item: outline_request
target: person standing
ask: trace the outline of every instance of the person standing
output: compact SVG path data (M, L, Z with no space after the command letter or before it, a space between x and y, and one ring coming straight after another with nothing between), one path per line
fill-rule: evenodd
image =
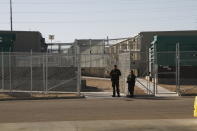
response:
M129 97L133 97L134 95L134 90L136 79L136 75L135 77L134 73L132 69L131 71L127 78L128 88L129 93Z
M112 71L111 69L110 75L113 89L113 93L112 97L115 97L116 96L116 92L117 92L117 96L120 97L119 81L119 79L120 75L121 77L121 72L120 71L117 67L117 65L114 65L114 69Z

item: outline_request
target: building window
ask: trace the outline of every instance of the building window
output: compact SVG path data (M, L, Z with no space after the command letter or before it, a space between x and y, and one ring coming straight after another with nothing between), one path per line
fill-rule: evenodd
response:
M4 42L3 41L3 38L1 36L0 38L0 43Z
M138 59L139 61L141 56L140 53L131 53L131 60L137 61Z
M116 53L116 46L114 46L114 53Z

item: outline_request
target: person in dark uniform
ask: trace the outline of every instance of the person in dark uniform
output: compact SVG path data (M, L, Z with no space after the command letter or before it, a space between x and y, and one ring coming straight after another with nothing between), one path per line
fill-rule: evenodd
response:
M136 79L136 75L135 77L134 73L132 69L131 71L127 78L128 88L129 93L129 97L133 97L134 95L134 90Z
M112 71L111 69L110 75L112 83L113 90L113 94L112 97L115 97L116 96L116 92L117 92L117 96L120 97L119 81L119 79L120 75L121 77L121 72L120 71L117 67L117 65L114 65L114 69Z

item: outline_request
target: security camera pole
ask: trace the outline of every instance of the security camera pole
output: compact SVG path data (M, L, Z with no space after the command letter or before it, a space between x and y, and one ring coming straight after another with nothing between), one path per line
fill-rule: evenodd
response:
M55 38L55 35L49 35L49 40L51 40L51 53L52 51L52 45L53 47L52 42Z
M10 21L11 31L13 31L13 27L12 14L12 0L10 0Z

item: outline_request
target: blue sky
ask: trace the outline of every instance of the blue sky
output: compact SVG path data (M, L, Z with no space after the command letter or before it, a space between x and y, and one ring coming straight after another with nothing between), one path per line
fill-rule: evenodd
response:
M126 37L134 36L141 31L168 30L197 30L197 0L13 0L13 22L14 30L23 30L40 31L47 40L49 34L55 34L55 41L60 42L71 42L75 39L88 38L105 38L109 35L109 38ZM0 30L10 30L9 19L9 0L0 0Z

